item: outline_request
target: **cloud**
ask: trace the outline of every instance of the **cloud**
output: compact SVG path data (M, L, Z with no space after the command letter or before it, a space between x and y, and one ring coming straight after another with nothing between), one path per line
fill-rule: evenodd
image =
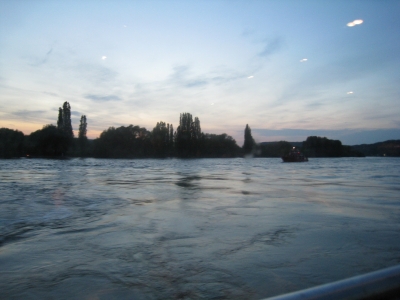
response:
M283 44L283 42L282 38L278 37L274 38L265 40L265 45L263 49L259 54L260 57L267 57L275 53L279 50L280 50Z
M28 118L33 116L38 117L36 116L42 115L48 112L44 110L20 110L12 112L13 115L21 117Z
M352 81L364 78L383 70L393 64L397 64L399 59L397 54L398 52L388 48L376 50L372 49L363 53L352 54L335 61L328 61L318 65L314 64L312 69L304 70L301 77L287 85L284 92L276 101L274 106L280 106L299 98L308 99L312 97L322 97L324 94L324 89L343 84L347 84Z
M71 115L76 116L81 116L82 114L80 112L76 111L71 111Z
M43 65L47 63L53 51L53 46L45 55L42 59L40 59L30 65L34 66L38 66Z
M173 72L167 81L179 87L192 88L204 87L213 84L218 85L226 83L243 78L245 75L231 70L220 70L203 74L196 75L192 75L190 65L181 65L173 68Z
M46 110L18 110L5 114L7 115L5 119L14 120L22 120L31 122L36 123L44 123L55 122L58 114L54 114L54 119L52 114L53 112Z
M118 73L112 69L108 68L101 64L88 63L84 62L79 62L70 67L70 71L76 76L86 81L90 81L97 86L102 86L103 88L105 84L111 84L117 79Z
M102 95L101 95L88 94L84 95L84 98L95 101L118 101L122 100L119 96L113 95L102 96Z

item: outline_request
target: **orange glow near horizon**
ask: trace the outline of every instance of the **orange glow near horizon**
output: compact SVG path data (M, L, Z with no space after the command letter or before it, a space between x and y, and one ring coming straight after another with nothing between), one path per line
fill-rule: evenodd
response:
M42 129L44 125L42 124L37 124L21 122L13 122L8 121L4 122L0 122L0 127L2 128L6 128L20 131L24 133L24 135L28 135L35 131Z
M9 129L21 131L24 135L29 135L33 132L34 132L43 128L46 124L39 124L20 122L0 122L0 128L7 128ZM90 139L94 139L99 137L103 130L88 130L87 133L87 137ZM74 130L74 134L76 138L78 134L78 130Z

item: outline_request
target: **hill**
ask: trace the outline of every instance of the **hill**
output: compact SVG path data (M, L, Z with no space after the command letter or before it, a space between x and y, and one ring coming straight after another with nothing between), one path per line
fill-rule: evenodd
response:
M400 140L387 140L387 141L375 143L373 144L364 144L351 146L351 149L362 153L367 156L389 156L400 157Z

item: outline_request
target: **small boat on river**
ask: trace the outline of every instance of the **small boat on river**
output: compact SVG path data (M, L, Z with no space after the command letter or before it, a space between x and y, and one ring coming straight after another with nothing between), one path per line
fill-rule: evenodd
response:
M308 160L309 159L305 156L298 150L294 147L293 148L288 154L287 154L283 156L282 157L283 162L307 162Z

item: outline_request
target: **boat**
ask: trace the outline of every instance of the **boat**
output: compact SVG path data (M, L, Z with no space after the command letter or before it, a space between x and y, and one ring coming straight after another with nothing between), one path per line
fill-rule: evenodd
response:
M309 159L305 156L298 150L294 147L293 148L288 154L287 154L283 156L282 157L283 162L307 162L308 160Z
M396 265L388 268L364 274L334 282L328 283L318 286L282 295L269 298L263 300L319 300L330 299L334 300L347 299L359 300L364 299L377 300L381 299L392 300L399 299L400 291L400 265Z

